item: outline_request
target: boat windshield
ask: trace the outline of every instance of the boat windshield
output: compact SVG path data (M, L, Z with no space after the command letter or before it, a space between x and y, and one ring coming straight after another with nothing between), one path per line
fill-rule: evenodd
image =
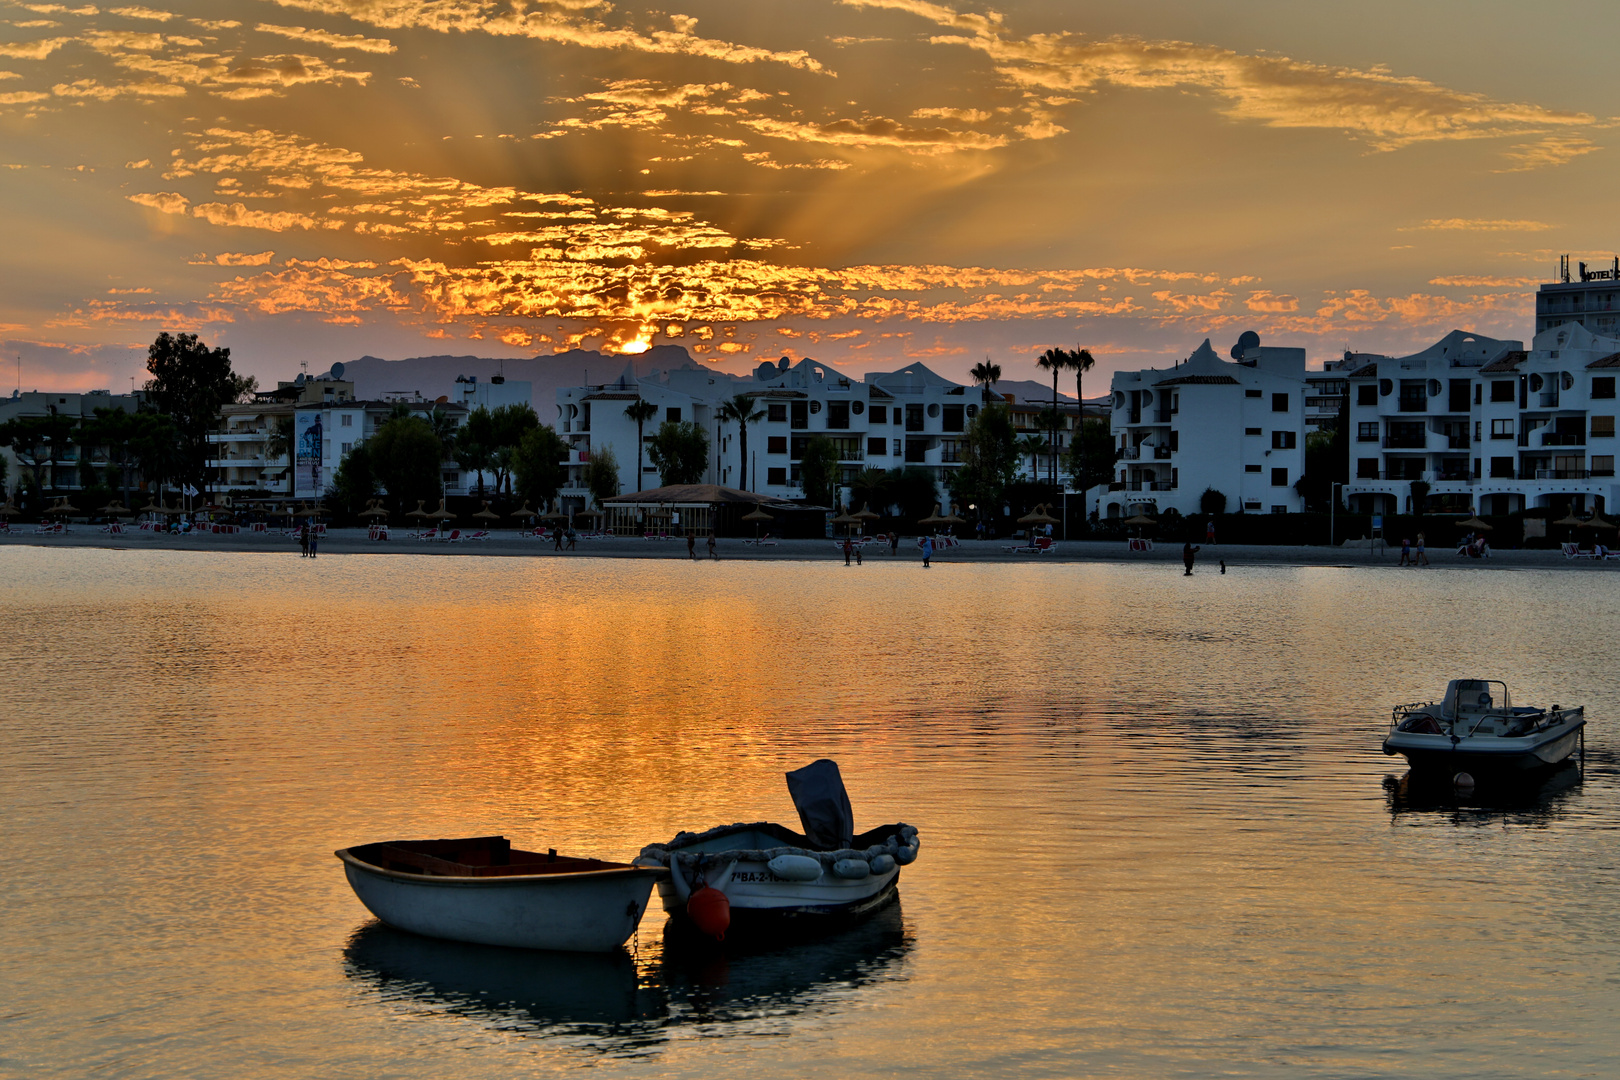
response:
M1470 679L1457 679L1449 682L1441 708L1442 716L1448 720L1481 715L1487 712L1504 712L1511 709L1506 683L1496 680Z

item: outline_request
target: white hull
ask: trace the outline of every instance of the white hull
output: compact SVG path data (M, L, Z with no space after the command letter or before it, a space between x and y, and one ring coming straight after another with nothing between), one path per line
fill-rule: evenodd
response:
M649 901L656 872L637 868L522 876L459 878L388 871L360 861L346 851L339 851L349 883L364 906L379 919L396 928L428 936L487 945L580 952L605 952L621 946L632 935Z
M777 878L764 862L739 861L724 888L733 919L745 922L756 916L857 916L888 902L899 877L899 866L883 874L872 874L859 880L846 880L827 874L814 882L793 881ZM684 914L685 904L674 882L666 877L657 887L664 911L674 914Z
M1578 747L1585 720L1578 709L1567 714L1565 720L1542 731L1519 737L1481 736L1453 738L1445 734L1427 734L1412 732L1392 732L1383 744L1386 754L1402 754L1414 768L1475 772L1509 772L1534 770L1554 766L1566 761Z

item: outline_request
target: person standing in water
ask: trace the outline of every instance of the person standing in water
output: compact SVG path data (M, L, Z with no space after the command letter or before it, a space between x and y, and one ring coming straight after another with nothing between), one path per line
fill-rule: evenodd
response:
M1184 544L1183 555L1185 570L1184 576L1191 576L1193 572L1193 568L1196 554L1201 548L1193 545L1189 541Z

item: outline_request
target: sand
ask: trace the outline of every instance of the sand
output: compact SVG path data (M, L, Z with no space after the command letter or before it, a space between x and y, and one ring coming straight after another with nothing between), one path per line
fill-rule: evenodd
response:
M365 529L332 529L319 543L320 555L411 553L448 556L490 556L548 558L687 558L685 541L614 538L580 539L574 551L557 552L549 541L521 537L509 530L499 530L489 540L453 542L414 540L398 529L388 541L369 540ZM192 550L222 552L259 552L298 556L297 540L280 532L227 534L197 533L179 536L135 529L112 535L95 526L75 525L65 534L37 535L32 525L19 525L8 535L0 533L0 546L85 547L127 550ZM1007 552L1010 541L969 541L935 552L932 561L944 565L971 562L1035 564L1094 561L1181 564L1180 544L1158 544L1152 552L1132 552L1124 541L1059 541L1054 552L1040 555ZM1203 545L1197 557L1197 572L1217 572L1223 558L1229 569L1246 566L1397 566L1399 548L1370 550L1363 542L1335 548L1318 546ZM1620 569L1620 560L1566 559L1559 550L1494 550L1488 560L1456 555L1451 548L1430 548L1427 554L1434 568L1471 569L1560 568L1587 572ZM720 559L842 561L840 545L832 540L783 540L770 547L730 538L717 541ZM922 561L914 538L902 538L897 556L884 544L868 544L863 552L866 561ZM698 538L697 556L707 558L706 538Z

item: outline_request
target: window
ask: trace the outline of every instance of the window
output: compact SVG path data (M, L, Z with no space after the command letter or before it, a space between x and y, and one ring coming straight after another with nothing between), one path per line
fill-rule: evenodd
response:
M867 441L867 450L868 456L887 456L887 445L888 439L879 437L877 438L869 438Z
M795 400L790 403L791 421L791 429L808 429L808 402L804 400Z
M1615 433L1615 416L1609 416L1591 416L1590 421L1590 433L1592 437L1613 437Z
M443 482L450 485L455 485L459 483L459 472L449 471L442 474Z
M887 424L887 406L879 405L871 405L870 410L869 424L878 425Z
M1245 471L1248 473L1259 473L1262 471L1262 467L1258 464L1250 464L1245 466Z
M1612 376L1606 377L1594 377L1592 381L1591 398L1596 399L1615 399L1616 378Z
M1260 398L1263 396L1262 391L1254 389L1245 390L1245 398Z
M1358 422L1357 441L1364 442L1377 442L1380 437L1380 425L1376 420L1369 422Z
M1490 400L1494 402L1512 402L1515 398L1515 388L1513 380L1492 380Z
M1272 411L1277 412L1287 412L1289 409L1289 395L1286 393L1274 393L1272 396Z
M901 439L896 438L891 441L893 441L893 447L892 452L893 456L898 457L903 453L903 443Z
M1377 458L1359 458L1357 462L1357 470L1356 475L1358 479L1378 479L1378 468L1379 462Z
M905 431L924 431L924 415L923 406L919 404L907 404L905 408Z
M1271 482L1272 486L1285 487L1288 485L1288 470L1285 468L1273 468L1271 471Z
M1612 477L1614 473L1614 455L1593 455L1590 459L1591 472L1593 476L1603 476Z
M1243 434L1248 435L1258 435L1263 433L1256 427L1247 427L1243 429Z
M1271 507L1271 514L1285 514L1289 511L1286 505L1281 505L1273 504Z
M1482 384L1476 383L1474 386L1474 404L1477 405L1481 403L1482 399L1482 392L1483 388Z
M772 454L784 454L788 452L788 441L786 436L775 435L767 437L767 453Z
M776 423L782 423L787 421L787 403L769 403L767 407L767 418L769 422Z
M1482 459L1476 457L1473 460L1473 476L1476 480L1482 476Z
M1514 420L1510 419L1491 420L1491 439L1511 439L1514 435Z
M943 430L947 432L963 432L965 428L964 404L946 404L943 409Z
M1473 441L1476 442L1482 441L1482 421L1475 421L1474 426L1474 430Z
M1272 449L1279 450L1295 449L1297 433L1293 431L1272 431Z
M351 451L354 444L351 442L344 442L340 444L340 454L345 456Z
M851 403L851 410L854 415L858 416L863 414L865 410L865 404L858 400Z
M811 400L809 403L809 411L812 415L820 413L822 409L822 403L818 400Z
M681 420L681 409L678 407L669 407L665 409L666 415L666 422L679 423Z
M827 416L826 425L828 429L845 430L849 429L850 419L849 401L829 401L827 405Z
M927 414L929 418L938 418L940 415L940 405L937 403L930 403L927 407Z
M1490 474L1492 478L1512 478L1514 474L1514 460L1512 456L1491 457Z
M1361 406L1377 406L1377 388L1371 384L1357 386L1357 404Z
M787 469L784 467L769 467L767 470L767 484L775 486L785 486L787 483Z
M340 417L340 426L345 427L349 427L353 426L353 414L342 414Z

